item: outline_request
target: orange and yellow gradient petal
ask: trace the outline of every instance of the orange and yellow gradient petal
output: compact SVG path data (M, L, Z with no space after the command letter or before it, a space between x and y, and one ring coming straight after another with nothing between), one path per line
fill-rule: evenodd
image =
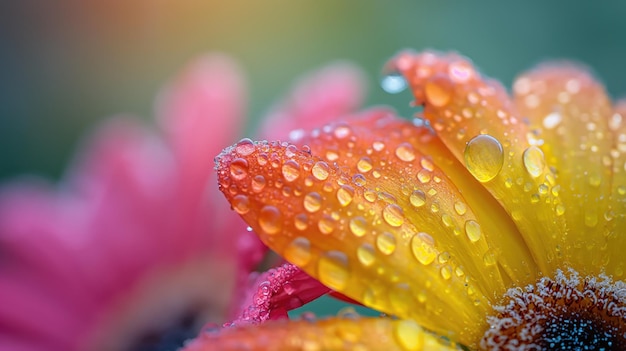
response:
M218 349L223 351L238 350L263 351L318 350L337 351L342 350L373 351L378 350L419 351L426 350L435 351L458 350L457 345L426 331L413 321L394 320L387 318L361 318L345 317L314 321L301 320L297 321L273 321L258 325L253 328L240 328L224 329L218 333L207 331L186 346L185 351L205 351Z

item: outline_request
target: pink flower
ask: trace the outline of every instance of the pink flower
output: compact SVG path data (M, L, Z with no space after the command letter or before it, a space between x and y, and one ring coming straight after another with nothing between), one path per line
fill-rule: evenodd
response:
M219 323L254 311L257 305L247 297L267 284L264 279L269 273L251 278L255 285L245 286L249 275L263 256L265 249L256 238L247 232L245 223L234 213L217 189L212 158L226 145L236 140L243 123L245 101L244 82L236 65L225 56L211 55L194 60L158 98L158 121L163 131L163 136L129 119L116 117L97 130L59 186L31 180L5 186L0 196L0 350L147 350L175 344L196 334L198 327L207 322ZM305 128L325 122L358 106L362 95L359 73L345 65L336 65L306 79L296 87L293 96L277 106L262 128L264 136L285 136L294 127ZM286 294L303 303L327 291L307 284L310 278L299 270L286 266L277 269L292 274L270 282L275 290ZM266 306L280 296L275 293L263 302Z

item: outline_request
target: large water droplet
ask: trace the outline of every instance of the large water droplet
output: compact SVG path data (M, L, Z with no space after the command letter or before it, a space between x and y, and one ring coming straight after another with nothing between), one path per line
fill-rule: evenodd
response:
M322 181L327 179L329 175L329 167L327 163L323 161L318 161L313 167L311 171L314 177L319 180Z
M427 82L425 86L425 92L427 101L432 105L436 107L440 107L444 106L449 103L451 99L453 91L452 90L452 86L449 80L445 77L438 76L432 79Z
M365 235L367 230L367 223L365 219L362 217L359 216L352 218L349 223L349 228L352 233L357 237L361 237Z
M235 151L241 156L247 156L254 152L255 150L254 142L250 139L249 138L245 138L240 140L237 144L235 148Z
M530 175L534 178L539 177L543 172L546 165L544 155L542 151L539 147L535 146L531 146L525 150L523 154L523 163L525 168Z
M464 153L465 162L467 168L476 179L481 182L487 182L495 178L502 168L504 161L504 154L502 146L498 140L489 135L478 135L469 141L466 146Z
M304 207L307 211L312 213L317 211L321 208L322 202L322 198L320 194L316 192L312 192L305 195L303 202Z
M411 205L415 207L422 207L426 202L426 196L423 191L419 190L414 190L416 191L413 191L409 198Z
M300 174L300 167L298 163L293 160L288 160L283 164L282 168L282 172L283 176L287 182L292 182L296 180L299 176Z
M386 255L390 255L395 251L396 247L396 240L393 234L387 232L383 232L376 237L376 245L380 252Z
M354 191L355 190L350 187L345 185L338 189L336 196L341 206L347 206L352 202Z
M285 259L295 265L300 266L304 266L310 261L311 257L311 247L310 243L308 239L303 237L297 237L285 247L284 255Z
M252 190L257 193L262 191L266 185L266 179L261 175L256 175L251 182Z
M367 243L363 244L357 248L357 258L361 264L362 264L366 267L373 265L376 259L376 255L373 246Z
M405 350L410 351L422 350L424 345L424 332L420 326L415 322L411 320L402 320L397 322L394 329L394 335L397 340L399 345Z
M243 180L246 176L247 178L248 166L248 161L242 158L238 158L234 160L233 160L230 165L230 173L233 178L237 180Z
M407 89L407 83L404 77L400 73L396 72L391 73L386 75L381 79L381 86L384 91L391 94L397 94Z
M318 227L321 233L326 235L331 233L333 232L335 228L336 222L332 217L328 215L324 215L319 221L318 223Z
M395 155L401 160L406 162L410 162L414 160L415 160L416 157L415 152L413 146L409 143L403 142L405 143L402 143L397 147L395 151Z
M393 204L389 204L384 208L382 212L383 218L387 224L393 227L397 227L401 226L404 222L404 217L403 213L402 208L397 205Z
M357 163L357 168L359 172L366 173L370 171L373 167L373 165L372 160L368 157L362 157Z
M420 263L424 265L428 265L432 263L435 259L437 257L437 253L434 247L434 240L429 234L425 233L419 233L411 238L411 249L414 256Z
M258 222L262 230L266 233L272 235L276 234L281 231L282 223L282 217L279 209L271 205L267 205L262 208L259 214Z
M473 220L469 220L465 222L465 231L467 236L471 242L477 242L480 238L482 233L481 232L481 228L478 222L477 222Z
M348 258L343 252L337 251L328 251L321 256L318 262L318 273L320 281L325 285L332 289L339 291L344 290L347 285L349 277Z
M244 214L248 213L250 209L249 204L249 200L248 196L240 194L235 196L234 195L232 202L233 209L238 213L243 215Z

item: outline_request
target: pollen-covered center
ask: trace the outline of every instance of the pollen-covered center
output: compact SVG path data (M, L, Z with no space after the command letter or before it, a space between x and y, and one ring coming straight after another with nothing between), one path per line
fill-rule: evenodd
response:
M490 328L484 335L480 345L483 350L595 350L599 351L626 350L626 284L620 281L614 282L611 278L604 275L581 278L577 272L571 270L566 273L558 270L555 279L544 277L535 284L522 288L510 289L506 294L503 305L494 307L495 314L487 318Z

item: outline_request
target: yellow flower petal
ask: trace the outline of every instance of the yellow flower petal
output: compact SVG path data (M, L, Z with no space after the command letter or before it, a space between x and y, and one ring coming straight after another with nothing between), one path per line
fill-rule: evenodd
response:
M235 208L259 234L262 240L281 255L330 287L372 308L414 320L432 330L464 340L474 340L493 299L506 291L505 281L537 274L529 268L532 259L516 235L502 236L502 230L516 231L489 193L471 190L481 188L430 131L380 112L325 127L308 140L310 154L287 144L257 144L244 140L218 157L220 186ZM466 193L461 193L448 176L451 172L458 182L469 186ZM499 257L499 252L514 244L519 245L510 255ZM474 208L479 208L481 218L476 216Z
M413 90L417 103L424 105L424 117L430 122L437 134L460 162L464 164L468 170L502 205L514 221L527 245L533 254L534 260L544 274L551 274L562 262L557 258L565 218L559 215L560 198L554 194L555 176L542 159L540 150L533 145L534 140L522 116L516 113L505 90L497 82L483 79L467 60L454 54L441 56L431 53L415 54L407 52L399 55L388 64L389 69L397 70L405 76ZM507 254L518 249L513 244L506 248ZM529 274L527 282L533 281L535 277Z
M456 345L426 331L412 321L392 320L388 318L358 318L336 318L314 321L271 321L258 325L223 329L219 332L206 332L185 347L182 351L237 350L262 351L315 351L320 350L331 351L335 350L374 351L382 350L413 351L420 351L424 350L435 351L458 350Z
M612 185L612 160L610 153L614 139L609 125L612 109L603 87L593 79L589 73L573 65L561 63L541 66L519 77L514 84L515 102L520 114L527 118L530 132L545 156L545 162L556 174L556 185L551 189L561 200L558 210L566 220L565 226L558 234L555 241L558 245L557 256L563 263L583 274L599 274L605 270L609 257L607 250L611 243L607 234L612 232L609 227L614 216L609 213L609 195ZM624 213L623 204L617 213Z

